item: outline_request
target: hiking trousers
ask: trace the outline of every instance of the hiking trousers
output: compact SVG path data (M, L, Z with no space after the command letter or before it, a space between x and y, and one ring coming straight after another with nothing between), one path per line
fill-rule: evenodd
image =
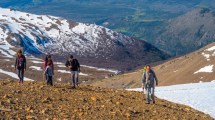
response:
M19 80L20 83L23 83L24 77L24 69L17 69L17 73Z
M46 75L47 81L47 85L49 85L53 86L53 83L52 76Z
M78 71L71 71L71 76L74 87L76 85L78 85L79 73Z
M155 88L154 85L150 85L146 84L146 102L149 103L150 103L150 99L152 99L152 102L155 102L154 93Z

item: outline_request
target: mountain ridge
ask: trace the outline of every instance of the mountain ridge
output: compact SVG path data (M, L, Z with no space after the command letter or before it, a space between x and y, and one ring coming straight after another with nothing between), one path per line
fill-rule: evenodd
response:
M89 24L79 23L61 18L57 17L42 15L35 15L14 10L10 9L6 9L0 8L1 22L0 26L1 36L1 43L9 45L11 47L23 47L25 52L36 54L47 54L47 53L55 55L62 62L60 58L64 58L70 54L72 54L78 58L84 64L92 66L102 67L106 67L118 69L128 70L147 63L161 60L166 59L170 57L169 55L161 51L150 44L144 41L129 37L106 28L93 24ZM125 66L128 62L128 66Z
M166 27L162 30L160 32L154 39L155 39L155 45L161 49L168 52L173 55L182 55L199 49L215 41L215 35L214 37L215 32L213 28L215 27L214 25L215 21L215 13L212 9L202 7L198 7L190 11L185 14L174 19L169 20L166 24ZM166 44L170 44L172 46L167 46Z

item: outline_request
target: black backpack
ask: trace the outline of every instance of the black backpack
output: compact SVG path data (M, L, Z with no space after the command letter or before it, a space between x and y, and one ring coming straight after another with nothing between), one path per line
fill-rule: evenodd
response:
M18 68L24 68L25 61L25 57L23 56L19 58L17 58L18 60Z
M72 68L78 68L79 63L78 63L77 59L74 59L71 61L69 61L71 67L72 65Z

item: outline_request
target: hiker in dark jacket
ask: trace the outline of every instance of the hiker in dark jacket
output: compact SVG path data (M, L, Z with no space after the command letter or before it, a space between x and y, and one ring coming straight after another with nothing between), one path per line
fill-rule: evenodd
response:
M22 50L18 50L17 53L17 54L15 62L15 69L17 72L17 73L19 80L19 84L23 84L24 76L24 71L26 71L26 59L24 55L23 54Z
M65 66L69 68L71 72L71 77L73 84L73 88L76 88L76 85L78 88L78 81L80 70L80 65L77 59L74 59L72 55L71 55L67 61L65 65Z
M151 68L149 64L148 66L147 64L145 72L143 73L142 82L142 86L143 90L145 87L146 93L146 104L150 104L150 95L151 97L151 98L154 105L155 101L154 94L155 84L158 85L158 81L155 73Z
M46 68L44 72L44 76L45 75L47 79L46 78L47 82L47 85L49 85L53 86L53 79L52 81L53 77L52 76L54 75L53 70L52 63L49 61L47 64Z

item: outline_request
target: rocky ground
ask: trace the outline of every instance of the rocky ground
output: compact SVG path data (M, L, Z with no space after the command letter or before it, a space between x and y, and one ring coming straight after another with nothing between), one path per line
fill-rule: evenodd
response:
M136 92L132 92L121 90L108 89L104 89L97 87L86 86L82 85L76 89L71 89L70 84L63 84L55 83L54 87L48 86L41 82L25 82L24 85L18 85L17 81L6 79L8 80L0 80L0 119L74 119L78 120L87 119L117 119L121 120L126 119L139 119L137 120L146 119L174 119L207 120L212 120L212 118L204 114L189 107L181 105L168 102L164 100L156 99L156 104L146 105L144 102L145 97L143 97L142 93Z

